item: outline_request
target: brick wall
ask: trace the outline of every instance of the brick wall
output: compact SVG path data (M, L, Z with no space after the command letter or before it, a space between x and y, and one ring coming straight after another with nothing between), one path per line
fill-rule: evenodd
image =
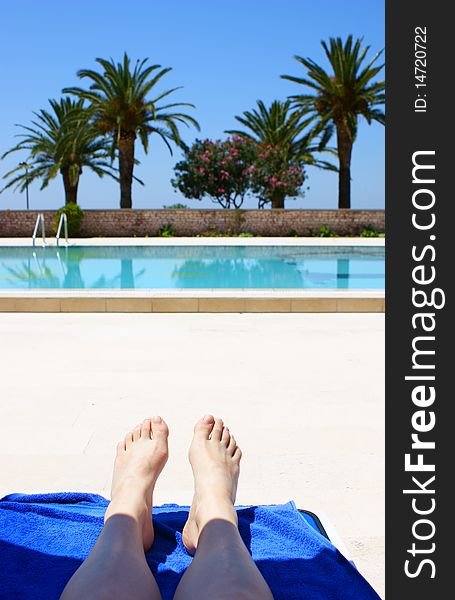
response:
M300 235L307 235L310 230L326 226L339 234L358 234L366 225L371 224L378 232L385 232L385 215L383 210L223 210L185 209L137 210L118 210L85 210L80 233L80 237L113 237L156 236L163 225L171 225L178 236L202 234L208 232L231 233L249 232L256 235L271 236L286 236L294 232ZM6 211L0 211L0 237L31 237L34 227L38 211ZM52 226L55 211L40 211L45 215L46 233L49 236L53 235Z

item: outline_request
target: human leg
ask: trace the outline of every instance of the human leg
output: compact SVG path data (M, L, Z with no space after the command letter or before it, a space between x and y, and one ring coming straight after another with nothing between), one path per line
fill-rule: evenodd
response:
M153 542L152 507L152 496L157 479L167 460L168 454L167 438L168 430L166 423L159 417L154 417L135 427L117 447L112 486L111 501L106 511L104 527L95 545L88 556L67 584L61 596L61 600L104 600L123 600L131 598L138 600L160 600L161 596L155 580L146 562L144 551L149 549Z
M195 555L194 560L183 576L176 591L174 600L206 599L215 600L274 600L271 591L251 557L239 534L237 516L234 505L239 473L241 453L234 438L220 420L208 415L196 423L194 436L190 449L189 456L195 480L195 492L188 520L183 532L183 541L189 552Z

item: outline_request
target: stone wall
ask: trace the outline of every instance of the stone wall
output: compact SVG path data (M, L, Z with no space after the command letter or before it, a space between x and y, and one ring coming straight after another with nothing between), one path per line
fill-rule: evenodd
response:
M194 209L126 210L116 210L85 210L80 233L80 237L113 237L156 236L162 226L170 225L177 236L217 233L225 233L229 234L245 232L265 236L309 235L310 231L325 226L339 234L355 235L360 233L365 226L371 225L379 232L385 232L385 215L383 210L356 210L352 209L330 210L216 210ZM31 237L37 216L38 211L6 211L0 211L0 237ZM56 211L39 211L44 213L47 236L53 235L53 221Z

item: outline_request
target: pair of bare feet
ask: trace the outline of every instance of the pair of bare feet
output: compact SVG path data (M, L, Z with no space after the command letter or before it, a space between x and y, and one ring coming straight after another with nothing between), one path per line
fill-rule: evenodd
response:
M238 481L241 452L235 440L221 419L216 419L211 415L206 415L197 422L194 429L194 435L189 451L189 457L194 477L194 495L188 519L183 531L183 542L188 551L194 555L200 533L208 522L215 519L221 519L231 523L237 527L237 517L234 505ZM132 517L138 524L145 551L151 547L154 537L152 518L153 491L157 480L168 459L168 427L160 416L145 420L126 435L124 440L118 444L114 468L111 497L111 502L105 514L105 522L112 516L121 514Z

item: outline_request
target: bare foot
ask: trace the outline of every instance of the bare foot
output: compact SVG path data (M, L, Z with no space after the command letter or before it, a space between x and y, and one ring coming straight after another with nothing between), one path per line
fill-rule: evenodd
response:
M216 419L211 415L206 415L195 424L194 435L189 451L189 459L193 470L195 491L188 519L183 531L183 542L188 552L194 555L200 534L205 525L211 520L220 519L230 522L238 527L237 515L234 506L240 468L241 450L237 446L235 440L221 419Z
M157 479L168 459L168 427L161 417L153 417L153 419L146 419L126 435L124 440L117 445L111 493L111 501L105 513L105 522L112 516L121 514L129 516L136 520L140 529L145 550L149 549L153 542L154 535L152 521L152 495Z

